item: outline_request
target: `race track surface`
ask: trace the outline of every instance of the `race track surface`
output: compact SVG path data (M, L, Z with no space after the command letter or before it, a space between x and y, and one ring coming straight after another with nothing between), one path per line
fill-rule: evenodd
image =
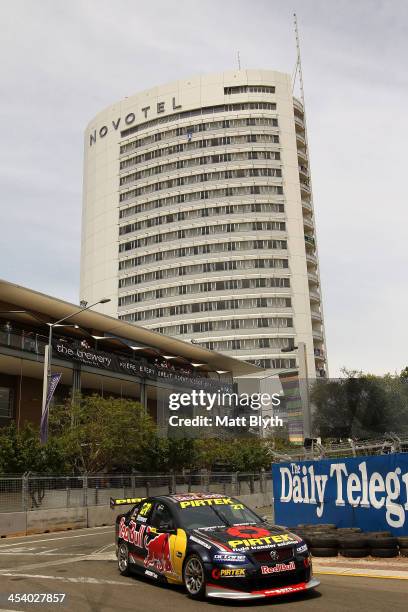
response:
M113 527L98 528L5 539L0 540L0 612L11 611L42 610L68 612L110 612L135 611L168 612L172 610L179 612L192 612L217 609L234 610L250 608L258 610L272 609L284 612L342 612L346 611L371 612L406 612L408 608L408 581L400 580L327 575L316 576L322 581L318 591L286 598L245 603L215 601L199 602L189 600L182 587L162 586L140 577L125 578L118 574L114 552ZM65 593L64 603L34 604L12 603L8 598L11 593Z

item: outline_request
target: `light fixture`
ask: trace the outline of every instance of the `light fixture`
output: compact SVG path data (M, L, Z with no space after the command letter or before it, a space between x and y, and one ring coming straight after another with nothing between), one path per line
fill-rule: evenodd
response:
M147 347L139 346L130 346L131 349L136 351L137 350L143 350Z
M194 367L198 367L206 365L207 364L201 363L192 363L190 364Z
M99 341L99 340L114 339L119 339L114 336L102 336L92 335L91 333L92 338Z
M230 371L222 370L216 370L216 373L220 375L220 374L224 374L229 372Z
M162 355L163 358L167 360L176 359L177 359L177 356L169 355Z
M47 325L48 325L55 328L58 327L71 327L77 329L79 329L79 325L75 324L61 324L57 323L55 324L47 323Z

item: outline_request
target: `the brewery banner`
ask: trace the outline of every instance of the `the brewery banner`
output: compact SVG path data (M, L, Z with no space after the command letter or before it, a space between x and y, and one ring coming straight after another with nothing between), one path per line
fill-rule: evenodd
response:
M332 523L339 527L359 527L364 531L390 531L396 535L408 535L408 453L395 453L386 455L330 459L274 464L272 468L275 516L275 522L280 525L293 526L301 523L306 524Z
M216 379L201 377L194 372L185 372L181 369L175 369L162 367L143 360L138 360L130 358L124 355L109 353L91 348L69 343L61 339L59 340L53 340L53 352L54 356L71 361L75 361L87 366L143 378L147 378L164 381L177 385L207 389L218 388L226 391L230 391L232 387L229 383L220 382Z

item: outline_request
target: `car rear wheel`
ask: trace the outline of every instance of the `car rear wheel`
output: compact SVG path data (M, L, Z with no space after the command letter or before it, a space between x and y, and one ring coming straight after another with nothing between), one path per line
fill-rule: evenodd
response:
M201 599L205 597L206 585L204 566L200 558L196 555L192 555L186 560L183 571L183 582L190 597L196 599Z
M129 553L127 545L125 542L121 542L118 548L118 556L117 554L118 562L118 568L121 575L125 576L129 575Z

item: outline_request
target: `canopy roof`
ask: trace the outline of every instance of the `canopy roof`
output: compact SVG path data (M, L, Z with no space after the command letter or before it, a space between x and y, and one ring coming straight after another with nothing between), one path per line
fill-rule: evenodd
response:
M0 279L0 317L9 320L32 326L44 326L44 334L48 333L46 325L73 314L66 323L79 325L79 329L70 328L70 333L84 337L92 335L105 344L107 349L122 340L130 347L141 352L159 354L164 357L177 358L188 361L199 369L210 371L223 371L228 372L235 376L240 376L263 371L262 369L248 363L220 353L206 349L198 345L182 341L106 315L92 310L77 313L80 306Z

